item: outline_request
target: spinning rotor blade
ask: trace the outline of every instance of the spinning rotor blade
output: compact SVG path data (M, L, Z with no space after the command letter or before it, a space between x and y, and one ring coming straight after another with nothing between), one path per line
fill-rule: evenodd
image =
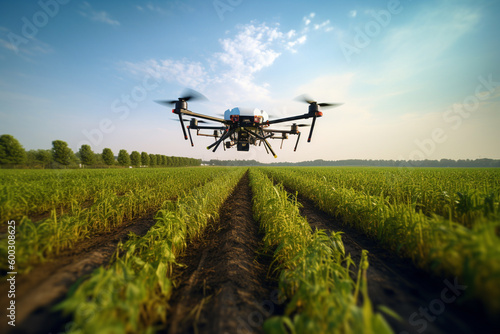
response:
M320 103L317 105L323 108L330 108L339 106L343 104L344 103Z
M309 96L305 94L303 94L293 99L300 102L304 102L309 104L313 104L315 103L319 106L324 108L335 107L342 105L342 103L317 103L317 101L315 101Z
M179 101L190 101L188 100L194 101L192 100L208 101L208 99L202 94L192 89L185 89L182 95L184 95L175 100L158 100L154 102L158 102L156 103L167 105L174 104Z
M155 102L163 105L167 105L167 106L171 104L175 104L178 100L156 100Z
M315 102L311 97L306 94L303 94L293 99L300 102L304 102L310 104Z
M184 96L179 98L179 100L185 100L183 101L193 100L208 101L208 99L202 94L192 89L188 89L185 89L183 93Z

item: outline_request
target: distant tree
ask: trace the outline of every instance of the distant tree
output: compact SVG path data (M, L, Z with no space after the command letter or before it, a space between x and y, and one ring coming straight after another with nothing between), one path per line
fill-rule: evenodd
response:
M133 151L130 155L130 160L132 165L138 167L141 165L141 156L139 152L135 151Z
M27 157L26 160L26 164L31 167L36 167L41 166L41 162L40 164L38 160L37 161L36 150L30 150L26 152Z
M105 164L109 166L109 165L113 165L115 162L114 154L110 148L104 148L102 154L102 158Z
M94 154L95 162L94 160L94 165L101 166L105 165L105 163L103 159L102 154L98 153L96 153Z
M38 149L36 155L37 160L41 162L43 166L43 168L45 168L50 165L53 160L52 153L50 149L42 150L44 149Z
M154 155L156 156L156 163L158 166L165 165L163 164L162 155L158 154Z
M11 135L5 134L0 137L0 164L9 164L13 165L25 163L26 159L26 152L22 145Z
M58 163L66 166L75 161L75 156L72 150L69 148L67 143L63 141L60 140L56 140L52 142L53 147L52 148L52 152L53 160Z
M131 161L130 156L126 150L122 149L119 152L117 159L118 163L122 166L127 166L131 164Z
M51 164L52 160L52 155L51 150L46 150L41 149L37 150L31 150L27 152L27 165L31 167L40 167L45 168Z
M141 152L141 164L144 166L148 166L149 164L149 157L148 153L144 152Z
M156 156L155 154L149 154L149 164L150 166L154 166L157 165L157 161Z
M85 165L91 165L95 164L95 155L90 146L88 145L82 145L79 151L80 159L82 164Z

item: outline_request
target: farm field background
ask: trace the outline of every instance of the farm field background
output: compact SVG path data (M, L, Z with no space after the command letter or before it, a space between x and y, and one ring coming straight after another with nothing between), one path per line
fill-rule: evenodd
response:
M128 333L159 332L267 332L271 333L350 332L494 332L500 310L500 169L315 167L185 167L178 168L91 170L3 170L0 175L1 255L2 278L0 301L5 313L9 286L9 222L15 221L16 327L18 331L90 333L105 332ZM5 320L0 328L8 328Z

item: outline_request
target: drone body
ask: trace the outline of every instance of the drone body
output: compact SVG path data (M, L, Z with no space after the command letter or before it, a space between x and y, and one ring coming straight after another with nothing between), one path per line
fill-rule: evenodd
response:
M249 151L250 145L256 145L255 136L249 135L253 132L258 131L259 124L265 124L269 119L267 112L255 108L253 109L236 107L236 108L226 110L224 113L224 119L229 124L239 124L239 129L235 131L233 136L228 139L232 139L226 142L225 143L225 148L230 148L236 143L237 151Z
M293 123L288 130L274 129L269 128L272 124L277 124L299 120L312 118L311 128L309 134L308 141L310 143L315 124L317 118L323 115L319 107L334 107L341 104L319 103L303 96L300 100L309 103L309 108L306 114L270 120L267 112L256 108L252 109L238 107L224 111L224 118L220 118L193 112L188 109L187 101L194 98L203 99L207 99L202 95L194 91L190 90L188 94L175 100L169 101L156 101L162 104L174 104L175 108L171 111L178 115L185 139L188 140L188 134L192 146L194 146L191 135L191 131L195 129L198 136L215 137L215 142L208 146L207 149L212 149L214 153L222 143L225 150L235 146L238 151L249 151L251 145L263 145L268 153L272 153L275 158L277 157L267 139L281 139L283 144L283 140L288 139L288 135L297 135L297 139L294 150L296 151L300 136L299 127L310 125L305 124L299 124ZM186 131L183 122L188 121L183 119L183 115L192 117ZM198 125L200 123L207 123L207 121L217 122L221 124ZM212 134L202 133L203 130L213 130Z

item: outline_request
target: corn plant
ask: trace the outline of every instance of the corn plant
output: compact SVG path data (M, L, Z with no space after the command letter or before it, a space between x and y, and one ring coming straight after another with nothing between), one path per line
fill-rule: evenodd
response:
M94 191L93 203L85 208L75 204L70 212L62 214L54 207L50 212L50 216L39 221L34 222L26 216L22 217L17 226L17 246L16 260L19 272L27 272L35 265L72 247L78 242L96 233L109 231L125 222L141 217L151 212L156 212L166 201L171 200L211 180L215 177L225 174L228 170L220 169L184 168L174 168L170 169L158 169L149 174L137 169L131 170L118 170L122 173L129 173L129 179L136 179L132 184L130 180L123 183L128 185L133 184L134 188L100 188ZM6 243L0 243L0 254L6 254ZM117 171L112 170L108 179L113 179ZM95 177L100 178L102 171L97 169ZM5 270L8 263L3 263L0 268ZM117 180L123 180L121 174ZM66 190L71 194L75 190ZM111 183L103 183L104 186ZM87 173L82 175L91 176Z
M227 170L223 175L173 202L166 202L163 208L158 211L155 218L156 223L144 237L133 236L121 246L115 261L107 268L100 268L94 272L88 280L79 285L59 307L65 312L73 314L73 321L69 333L106 333L111 332L124 333L152 333L158 329L165 328L169 315L168 301L174 285L170 278L178 256L183 252L189 238L195 238L202 233L208 223L216 220L220 208L244 172L241 168Z
M333 232L328 236L322 229L311 233L311 228L307 222L299 213L297 203L289 200L287 192L280 186L273 186L272 182L260 172L252 170L250 175L253 192L253 206L255 217L260 223L265 235L264 240L267 251L274 249L273 268L279 275L279 287L281 295L289 299L284 315L272 317L265 322L264 331L271 333L386 333L392 333L391 329L381 315L373 311L366 288L366 277L365 272L368 265L367 257L365 252L360 265L361 270L356 283L349 274L350 268L353 264L350 256L345 254L340 234ZM362 294L363 298L362 306L359 298ZM363 287L359 294L359 286Z
M337 217L342 217L344 221L366 234L378 239L386 247L404 257L411 258L416 265L441 276L458 276L471 288L466 292L482 301L491 314L500 313L500 241L498 235L500 220L498 215L479 216L470 228L438 215L429 216L420 211L416 211L411 203L392 203L383 196L373 196L367 193L349 188L335 188L321 178L315 178L285 169L265 169L268 174L291 189L299 191L304 196L314 201L319 208Z

